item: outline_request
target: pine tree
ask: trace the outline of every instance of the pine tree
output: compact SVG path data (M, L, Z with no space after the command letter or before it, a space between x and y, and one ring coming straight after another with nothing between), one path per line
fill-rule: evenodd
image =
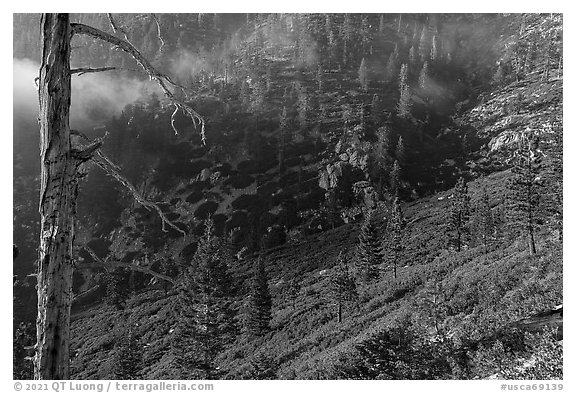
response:
M406 149L403 137L401 136L400 136L397 143L395 150L395 157L401 165L405 165L407 161Z
M124 268L115 268L111 271L107 271L104 276L106 291L106 297L105 299L106 303L114 307L118 310L122 310L129 295L129 289L124 279L126 273Z
M307 94L306 89L303 85L298 88L298 100L297 102L298 120L301 130L307 126L308 122L308 113L310 109L310 105L309 98Z
M484 251L487 255L490 245L494 239L495 231L494 218L491 210L490 201L486 187L484 185L481 196L476 206L475 213L476 224L477 228L476 232L484 248Z
M453 194L448 227L450 231L454 232L454 237L453 241L456 247L456 251L461 251L461 247L464 240L464 236L468 233L468 224L470 212L470 197L468 194L468 189L465 180L461 177L457 182Z
M377 141L373 146L372 152L374 156L372 160L374 164L371 178L378 181L378 186L377 190L380 195L384 195L384 190L388 177L388 173L392 165L390 154L390 129L386 127L379 127L376 133Z
M401 90L400 97L397 108L398 116L401 118L406 119L410 117L412 103L411 102L411 95L409 87L406 84Z
M216 362L216 356L235 338L237 331L234 321L235 312L232 306L233 287L231 278L228 273L228 264L231 259L230 249L215 235L213 221L208 218L204 234L199 242L197 251L179 286L179 293L177 297L177 325L173 340L172 350L175 354L175 368L180 369L183 377L187 379L212 379L218 377L218 368Z
M401 67L399 79L399 87L401 91L403 87L407 85L408 81L408 65L404 63Z
M401 185L401 177L402 179L401 167L398 161L399 160L395 160L393 165L392 170L390 177L390 188L393 196L395 196L399 197L402 190Z
M425 92L428 90L428 84L429 76L428 63L429 62L425 61L419 75L419 81L418 79L419 87L419 88Z
M411 65L415 65L416 61L416 50L414 46L412 46L409 51L409 62Z
M399 81L400 96L399 101L397 106L398 116L401 118L407 118L410 116L411 102L411 95L409 87L407 83L408 81L408 68L407 64L402 64L400 74L400 83Z
M350 275L347 263L341 251L337 259L337 263L329 277L330 285L329 290L330 298L337 307L338 322L341 323L343 319L343 307L348 303L357 299L358 295L356 289L356 283L352 276Z
M113 357L113 379L124 380L134 380L141 379L142 357L142 349L140 346L133 329L132 325L127 326L129 327L124 326L117 338L117 343L115 347L115 351Z
M557 124L552 130L546 150L549 156L545 170L546 191L545 206L546 211L549 216L552 229L558 231L558 239L561 243L563 239L563 133L561 128Z
M364 92L367 92L369 80L368 79L368 71L365 59L363 57L358 71L358 76L361 87Z
M438 59L438 40L436 35L434 35L432 41L432 45L430 55L430 59L432 63L432 64L436 64L436 63Z
M264 261L260 256L255 264L248 302L246 329L249 334L253 336L262 336L270 330L270 322L272 318L271 312L272 302L269 290L267 272L266 274Z
M365 218L359 236L359 244L357 250L357 264L360 277L364 282L368 282L379 279L380 274L380 267L382 256L382 246L374 220L371 214L369 212Z
M273 380L277 379L277 372L279 368L278 362L270 355L263 352L260 352L251 359L249 363L249 370L246 375L247 379L254 380Z
M528 134L523 136L514 155L513 177L508 183L509 193L507 215L508 224L513 233L518 228L527 241L529 248L530 255L536 255L535 236L535 232L542 215L541 204L542 183L540 174L541 166L541 158L537 146L537 140L531 131Z
M370 106L370 116L373 123L373 124L377 126L380 122L382 117L381 109L381 101L378 95L374 93Z
M288 291L287 295L289 300L290 300L292 308L295 309L296 304L296 300L297 300L300 293L301 285L299 280L295 278L293 278L289 281L288 286Z
M387 254L392 261L393 265L394 278L397 279L397 266L404 248L404 230L406 225L398 196L396 197L393 202L389 226L390 233L391 237L389 239L389 253Z
M385 82L391 82L394 78L395 73L396 75L396 59L395 52L392 52L389 56L385 71L385 79L384 77Z

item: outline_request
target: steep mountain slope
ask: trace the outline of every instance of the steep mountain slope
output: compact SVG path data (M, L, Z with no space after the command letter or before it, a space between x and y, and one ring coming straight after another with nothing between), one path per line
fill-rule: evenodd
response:
M145 53L196 94L187 97L208 122L205 146L190 121L176 115L177 137L171 127L173 109L155 93L135 101L114 118L89 132L91 138L109 132L104 150L142 194L155 203L178 230L163 227L157 214L136 204L124 190L95 168L90 168L79 197L78 269L74 278L72 377L77 378L111 378L125 347L120 346L128 332L142 358L137 370L142 378L179 378L174 373L179 287L141 272L150 269L182 284L205 227L204 222L209 216L235 258L230 262L238 327L243 327L254 259L265 259L273 301L271 331L262 338L250 338L242 334L218 356L219 371L224 378L478 378L495 374L486 358L499 355L511 365L531 355L536 347L558 352L550 331L534 338L522 335L520 320L562 304L561 201L550 196L561 188L562 102L562 18L557 15L346 15L342 14L215 16L161 15L163 36L169 44L160 51L155 24L146 24L146 18L121 17ZM381 264L382 278L368 285L358 285L358 299L345 305L341 324L329 288L338 255L342 253L356 277L356 248L366 206L375 207L374 217L382 242L388 241L391 204L398 194L406 223L396 280L387 261ZM508 218L513 161L520 141L531 129L540 140L536 152L543 157L542 184L547 185L536 233L538 254L531 256ZM460 253L450 243L450 217L456 179L466 178L473 211ZM34 219L29 206L18 204L15 229L27 259L15 272L23 277L30 272L34 241L21 235ZM86 41L76 60L79 64L135 66L114 53ZM494 225L490 247L485 247L478 232L480 198L487 196ZM33 174L16 169L27 159L15 157L15 190L34 190ZM139 265L142 271L93 267L102 259ZM80 19L104 28L106 16L78 15ZM31 57L27 40L17 40L14 52ZM30 286L17 299L31 300ZM13 19L19 28L26 15Z
M438 248L447 238L439 223L445 220L449 207L448 192L406 206L406 218L411 224L407 242L408 248L399 276L395 282L389 266L382 265L384 275L379 282L363 289L358 302L346 308L344 321L339 324L327 290L332 267L339 252L347 253L352 257L357 240L358 224L350 224L316 235L304 242L279 248L265 253L273 298L272 332L258 340L240 339L231 349L223 354L222 365L233 378L249 377L258 356L265 354L275 363L279 378L336 378L344 376L340 367L357 360L357 350L383 332L403 329L407 337L419 331L420 339L429 341L430 350L438 351L437 370L430 375L416 374L423 378L448 378L453 371L448 364L446 356L464 356L494 334L504 335L500 330L508 324L562 303L562 256L556 242L543 231L538 243L542 251L537 258L528 257L526 249L514 243L505 243L485 255L481 246L458 253ZM143 378L164 378L170 375L170 337L177 317L170 311L175 292L155 289L141 293L128 300L125 311L102 305L76 315L73 322L75 357L73 363L76 378L103 378L109 375L114 352L114 335L109 331L120 330L118 321L126 321L134 326L143 354ZM488 186L497 211L509 173L505 172L470 183L471 198L476 199L484 186ZM443 337L449 337L450 350L435 347L435 313L427 302L436 289L439 293L441 312L439 319ZM252 262L247 260L231 266L234 276L243 282ZM460 359L462 369L474 367L471 358ZM297 280L299 288L296 296L290 294L293 279ZM398 356L407 356L410 347L398 347ZM416 364L408 364L407 371L420 372ZM409 378L410 374L398 371L397 378ZM92 364L101 364L100 369L93 369Z

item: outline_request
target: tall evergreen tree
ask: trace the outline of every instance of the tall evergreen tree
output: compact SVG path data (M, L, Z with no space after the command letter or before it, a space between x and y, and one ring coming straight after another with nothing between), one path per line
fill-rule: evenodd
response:
M122 310L129 295L129 288L125 279L126 273L124 268L115 268L110 271L108 271L104 274L104 278L106 291L106 295L105 299L106 303L114 307L118 310Z
M397 107L398 116L401 118L406 119L410 117L412 103L411 102L411 95L409 87L405 84L400 91L400 96L399 101Z
M529 132L522 137L514 154L514 165L512 169L513 176L508 183L509 196L507 200L509 203L507 211L507 219L509 228L513 232L517 232L515 228L520 228L521 235L525 237L528 244L530 255L536 255L535 232L542 217L541 195L543 191L543 183L541 177L541 157L537 146L538 142L533 132Z
M476 205L475 211L476 233L484 248L484 251L487 255L490 245L494 239L495 233L495 229L494 218L491 210L490 201L486 187L484 185L481 196Z
M360 278L365 282L376 280L380 277L380 266L382 258L382 247L378 232L372 214L367 213L359 235L359 242L357 250L357 266Z
M396 66L397 58L397 54L396 52L392 52L389 56L386 67L385 72L385 79L384 77L385 82L391 82L396 74L397 70L397 64Z
M468 189L465 180L461 177L457 182L453 194L448 226L449 230L453 232L454 237L452 240L458 252L461 250L462 245L465 236L468 232L468 224L470 213L470 197L468 194Z
M418 79L419 88L425 92L428 90L429 84L429 76L428 63L426 60L423 64L422 68L419 75L419 81Z
M438 50L438 40L436 35L434 35L432 39L432 43L430 55L430 59L433 65L437 63L439 53Z
M401 167L397 159L394 162L391 173L390 178L390 188L393 196L400 196L401 191L402 191L401 181L402 175L401 171Z
M404 230L406 225L398 196L396 197L393 202L389 226L390 234L387 257L392 260L394 276L395 280L397 277L397 266L404 248Z
M293 278L289 281L287 291L288 291L287 295L289 300L290 300L292 308L295 309L296 304L296 300L297 300L300 293L301 285L300 281L295 278Z
M330 297L336 306L337 308L338 322L341 323L343 319L343 309L346 304L356 299L358 295L356 289L356 282L349 272L348 266L341 251L337 259L337 263L329 277L330 284L329 291Z
M548 185L546 195L546 210L550 217L552 229L558 231L558 240L563 241L563 133L561 128L557 126L553 128L548 145L546 150L549 155L548 165L545 171L546 184Z
M177 325L172 348L175 353L175 367L181 370L182 376L188 379L212 379L218 377L218 367L216 363L216 356L235 338L237 331L234 319L235 311L232 307L233 286L232 281L228 273L228 264L231 259L230 251L225 245L215 234L212 219L207 219L205 232L199 242L197 251L179 286L178 303L176 308L178 313Z
M300 85L298 89L298 99L297 104L298 118L298 122L300 126L300 129L304 129L308 123L308 114L310 110L310 99L308 95L304 86Z
M397 143L395 150L395 157L401 165L405 165L407 162L407 156L406 147L404 141L404 137L400 136Z
M128 325L121 328L118 335L112 362L113 366L113 379L126 380L134 380L141 379L142 359L142 349L136 336L132 325Z
M254 270L254 275L251 284L250 293L248 303L246 325L246 329L249 334L253 336L261 336L270 330L270 322L272 318L271 309L272 305L272 301L269 290L268 283L268 277L265 268L265 262L261 257L256 260Z

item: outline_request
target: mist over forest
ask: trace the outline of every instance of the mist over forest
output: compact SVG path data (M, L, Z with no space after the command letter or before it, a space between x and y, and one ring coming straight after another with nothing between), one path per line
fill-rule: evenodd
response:
M90 160L81 165L75 231L70 373L76 379L563 379L562 325L563 163L563 17L559 14L155 14L71 14L71 21L83 23L130 42L171 84L168 96L136 60L119 48L81 34L73 35L70 68L115 67L106 71L72 75L70 126L93 140L105 136L99 152L115 166L123 181ZM13 238L19 254L14 258L14 377L28 379L33 374L27 350L35 341L37 251L40 237L38 87L41 53L40 14L13 14L13 196ZM176 101L190 106L205 120L205 142L198 124L175 106Z

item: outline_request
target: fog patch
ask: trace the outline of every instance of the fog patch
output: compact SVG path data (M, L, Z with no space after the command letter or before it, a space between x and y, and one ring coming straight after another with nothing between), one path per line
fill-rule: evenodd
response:
M121 75L114 71L71 76L72 77L71 117L70 121L71 127L94 126L98 125L121 113L125 106L145 97L157 89L151 81L143 81ZM39 109L37 88L35 80L39 74L39 64L31 60L13 58L13 106L14 116L18 118L29 118L37 119Z

